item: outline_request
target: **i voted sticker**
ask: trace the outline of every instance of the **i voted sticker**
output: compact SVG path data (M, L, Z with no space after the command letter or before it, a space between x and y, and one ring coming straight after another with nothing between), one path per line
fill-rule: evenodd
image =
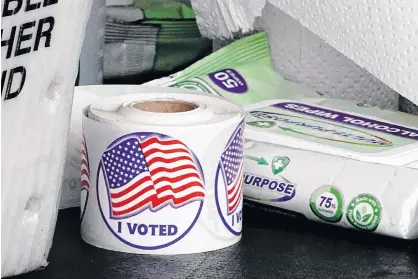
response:
M170 246L185 237L193 228L201 212L205 196L204 177L199 161L194 154L183 142L162 134L141 132L126 135L114 141L102 155L97 174L97 197L103 219L111 233L122 242L132 247L145 250L155 250Z
M242 218L243 196L243 170L244 122L241 122L235 130L227 143L219 161L215 181L215 193L218 212L226 228L234 235L240 235L242 231Z

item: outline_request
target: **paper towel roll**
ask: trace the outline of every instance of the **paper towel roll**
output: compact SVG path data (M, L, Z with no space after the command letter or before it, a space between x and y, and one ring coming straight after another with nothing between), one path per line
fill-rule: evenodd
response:
M2 211L1 220L1 276L5 277L30 271L47 265L47 258L52 242L59 201L60 186L74 85L77 74L78 61L86 23L92 1L81 0L65 1L2 1L1 39L2 43L2 101L1 106L2 126L1 207Z
M253 30L256 17L260 16L263 8L267 0L254 0L250 1L240 0L230 1L216 0L214 1L198 0L191 1L193 9L196 13L196 20L199 26L200 31L203 36L214 39L217 38L231 38L240 33L246 33Z
M418 70L418 49L416 44L418 37L417 27L418 22L416 2L414 0L394 1L327 0L318 5L317 1L307 0L290 1L286 0L269 0L272 4L299 21L299 22L357 64L367 70L404 97L408 98L413 103L418 104L418 85L416 77Z
M82 195L81 233L83 240L95 246L111 250L143 254L180 254L202 252L223 248L238 242L241 237L242 223L242 194L243 132L244 126L242 109L230 101L207 95L183 93L165 93L166 87L158 93L133 94L100 99L83 110L83 132L86 144L83 153L82 173L86 191Z
M387 100L393 105L393 93L397 92L417 106L418 102L416 75L418 64L418 49L416 45L418 34L416 27L418 21L416 4L413 0L403 1L392 1L328 0L320 2L311 0L253 0L249 6L247 0L230 1L227 5L221 0L210 1L194 0L193 5L202 35L211 38L230 38L235 35L253 30L256 17L260 16L263 8L263 20L268 20L270 40L282 42L281 47L272 46L273 50L280 51L289 44L293 44L293 50L299 50L304 57L289 52L295 67L292 72L297 74L299 79L315 74L318 80L328 74L328 80L335 84L335 88L330 87L326 89L332 89L331 93L343 93L335 91L345 87L349 91L356 88L363 94L369 91L373 100ZM295 24L289 25L289 21L278 24L279 18L271 17L275 10L279 10L293 18L300 26L295 29ZM284 52L281 57L279 52L275 64L282 64L281 58L287 59L288 53ZM310 58L314 60L302 65L304 73L298 73L298 65ZM315 88L326 86L329 81L325 80L323 84L316 85ZM414 105L411 109L406 107L407 112L417 111ZM324 60L326 51L330 51L328 59ZM322 74L316 70L325 70ZM337 76L343 73L343 79ZM308 46L313 48L311 53ZM328 65L333 69L327 70ZM306 31L300 27L307 27ZM306 33L308 29L312 34ZM363 89L362 84L366 85Z
M274 64L277 69L284 77L302 84L316 91L327 94L332 97L353 100L366 103L371 105L398 110L399 94L335 49L302 25L297 21L270 3L267 3L260 20L267 33L272 56Z
M265 30L268 37L271 55L275 66L279 73L288 79L305 85L309 88L333 97L354 100L372 105L398 110L399 94L335 49L319 37L303 26L295 19L291 17L269 2L267 2L262 14L254 23L254 30ZM215 49L229 41L214 40ZM402 106L403 111L414 112L406 106ZM215 27L211 24L210 28Z

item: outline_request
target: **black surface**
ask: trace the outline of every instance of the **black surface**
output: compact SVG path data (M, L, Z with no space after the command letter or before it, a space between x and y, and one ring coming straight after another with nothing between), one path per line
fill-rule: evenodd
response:
M244 208L244 233L240 243L224 250L208 253L180 256L150 256L126 254L99 249L86 244L79 237L79 209L60 210L54 242L49 259L50 264L46 269L15 277L13 279L41 279L45 278L80 279L172 278L208 278L215 279L224 278L228 279L241 278L319 278L323 279L332 278L417 278L418 270L417 241L405 241L317 224L309 221L283 217L271 213L261 212L253 208Z

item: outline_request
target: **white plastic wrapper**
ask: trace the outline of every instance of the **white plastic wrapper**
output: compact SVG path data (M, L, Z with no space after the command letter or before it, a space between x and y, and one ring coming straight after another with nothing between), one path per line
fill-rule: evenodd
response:
M410 115L335 99L307 98L303 99L266 101L246 107L246 133L244 179L244 197L252 203L262 204L280 211L291 212L315 221L405 239L418 239L418 117Z
M1 110L2 121L1 211L1 278L34 270L47 264L47 258L52 243L59 201L60 189L73 90L77 74L78 62L86 24L91 5L90 0L54 1L13 1L1 0L2 26L1 38L2 95Z
M95 102L83 110L83 145L82 156L81 233L83 240L95 246L111 250L143 254L179 254L203 252L219 249L232 245L240 240L242 227L242 197L244 122L242 108L222 98L206 95L185 93L179 88L176 93L166 93L164 88L156 89L151 93L144 88L141 93L104 98Z

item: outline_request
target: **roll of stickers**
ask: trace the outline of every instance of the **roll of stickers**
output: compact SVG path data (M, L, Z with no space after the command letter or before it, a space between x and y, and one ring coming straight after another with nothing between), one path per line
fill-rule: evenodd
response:
M232 245L240 240L242 228L242 187L243 171L244 113L239 106L227 100L213 96L185 93L154 93L132 94L100 99L83 110L82 190L81 199L81 237L89 244L110 250L142 254L182 254L203 252L220 249Z
M158 93L162 90L157 87L150 87L144 88L144 86L138 85L91 85L89 86L76 86L74 89L74 96L72 106L71 117L68 140L67 150L64 167L63 176L61 183L61 190L60 209L80 206L80 156L82 144L82 109L99 99L109 97L136 93L137 94L145 92L151 93L154 92ZM166 88L163 92L172 93L184 92L184 91L174 88Z

